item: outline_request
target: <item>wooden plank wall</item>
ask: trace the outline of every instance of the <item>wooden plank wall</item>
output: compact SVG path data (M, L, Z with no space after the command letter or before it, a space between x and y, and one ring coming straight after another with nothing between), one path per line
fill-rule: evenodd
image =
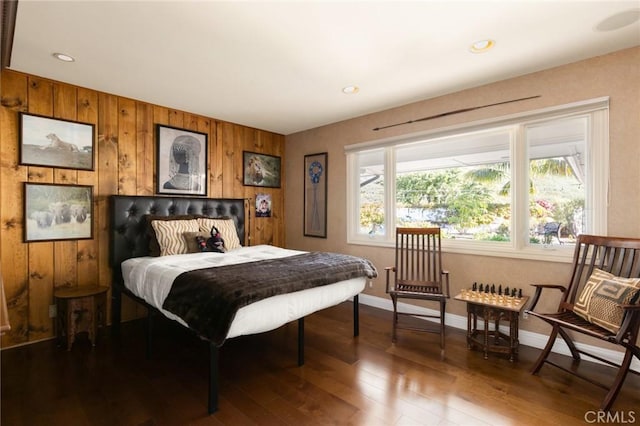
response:
M281 157L284 171L284 136L189 113L3 69L0 76L0 237L0 266L3 277L11 327L11 331L2 336L0 346L4 348L54 337L54 321L49 316L49 305L53 304L55 288L101 284L111 286L111 271L108 264L109 234L108 211L108 196L112 194L135 195L153 195L155 191L155 123L207 133L209 142L209 197L246 198L253 212L257 193L270 194L273 202L271 218L250 218L251 244L284 245L284 188L262 188L243 185L242 151L257 152ZM23 182L91 185L94 189L94 238L90 240L23 243ZM95 171L87 171L19 165L18 116L19 111L94 124L96 129ZM123 320L144 316L145 311L125 298L123 306Z

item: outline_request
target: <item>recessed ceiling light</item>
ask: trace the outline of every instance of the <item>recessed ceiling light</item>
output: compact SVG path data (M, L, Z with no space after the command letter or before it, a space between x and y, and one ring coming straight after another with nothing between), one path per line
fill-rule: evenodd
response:
M53 53L53 56L57 59L66 62L74 62L75 60L74 58L66 54L62 53Z
M359 87L354 85L350 85L352 86L347 86L342 89L342 92L345 94L355 94L359 92Z
M469 50L473 53L484 53L491 49L495 46L495 41L494 41L490 39L483 39L485 40L480 40L475 42L470 46Z
M630 25L640 20L640 9L632 9L630 10L624 11L613 15L605 19L598 24L595 28L596 31L601 31L603 32L616 30Z

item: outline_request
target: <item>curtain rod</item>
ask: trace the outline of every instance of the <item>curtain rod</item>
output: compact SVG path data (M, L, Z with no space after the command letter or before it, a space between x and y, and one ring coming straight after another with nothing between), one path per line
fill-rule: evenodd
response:
M389 128L413 123L420 122L443 117L460 113L462 113L493 106L522 101L542 97L539 95L535 95L537 96L533 96L510 100L489 104L455 110L426 117L414 120L410 120L405 122L398 123L374 128L373 131L377 131Z

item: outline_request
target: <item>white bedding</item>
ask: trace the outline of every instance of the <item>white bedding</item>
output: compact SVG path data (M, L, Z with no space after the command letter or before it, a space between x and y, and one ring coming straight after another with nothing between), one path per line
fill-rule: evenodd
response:
M267 245L259 245L251 247L243 247L224 253L214 253L210 252L156 257L142 257L128 259L122 263L122 271L125 286L137 296L161 311L165 316L187 326L181 318L163 309L162 306L174 280L179 274L192 270L270 259L286 257L304 253L303 251L285 249ZM259 333L275 329L285 324L314 312L340 303L360 293L365 288L366 278L362 277L292 293L274 296L251 304L238 310L226 338Z

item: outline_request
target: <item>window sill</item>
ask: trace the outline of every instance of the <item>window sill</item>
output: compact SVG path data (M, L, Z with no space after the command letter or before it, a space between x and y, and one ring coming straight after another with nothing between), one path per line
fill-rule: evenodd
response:
M574 248L574 244L560 245L536 246L528 246L518 250L508 243L490 243L479 241L457 241L442 239L442 252L449 253L482 256L508 258L532 260L550 262L571 263L573 260ZM362 245L374 247L382 247L395 248L395 241L379 240L351 239L346 243L356 245Z

